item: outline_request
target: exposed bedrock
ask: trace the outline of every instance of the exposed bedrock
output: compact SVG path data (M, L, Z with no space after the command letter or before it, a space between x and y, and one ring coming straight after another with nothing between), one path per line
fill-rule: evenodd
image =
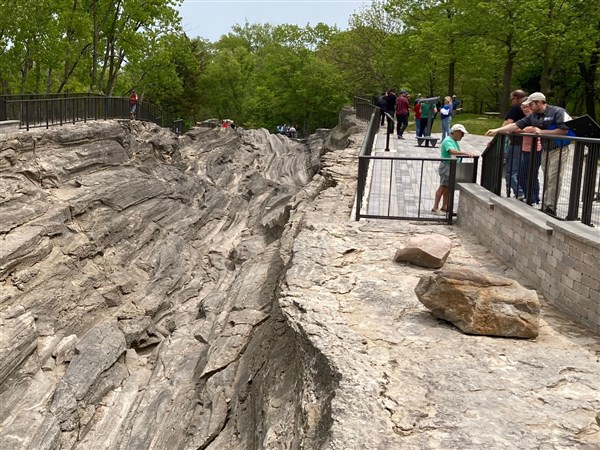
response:
M331 423L331 401L340 376L300 327L291 325L277 302L292 254L294 238L303 227L303 211L332 184L327 174L319 173L324 134L301 143L263 130L242 131L196 128L180 138L157 126L136 122L107 121L18 134L0 143L0 436L0 448L21 449L207 449L318 448L326 444ZM335 135L341 140L348 124Z

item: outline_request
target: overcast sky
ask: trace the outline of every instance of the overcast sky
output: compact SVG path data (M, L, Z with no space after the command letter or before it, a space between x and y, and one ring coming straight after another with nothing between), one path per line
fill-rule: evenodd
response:
M201 37L213 42L217 41L221 36L228 33L234 24L243 25L246 21L250 23L295 24L300 26L315 25L320 22L330 25L336 25L341 29L346 29L350 15L364 6L369 5L371 1L351 0L220 0L184 0L180 9L180 13L185 32L190 37Z

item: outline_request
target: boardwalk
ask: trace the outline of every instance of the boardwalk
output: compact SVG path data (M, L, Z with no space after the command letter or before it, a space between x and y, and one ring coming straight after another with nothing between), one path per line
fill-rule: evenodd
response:
M369 190L366 205L362 212L374 215L386 215L410 218L423 218L438 219L443 218L431 212L435 191L439 185L438 161L375 160L371 167L367 185ZM426 158L440 158L439 142L435 147L418 147L415 133L405 132L405 139L398 139L395 134L390 136L389 147L389 152L385 151L386 145L386 127L382 127L374 140L373 155L378 156L388 156ZM480 155L491 138L487 137L467 134L460 143L462 149ZM459 196L456 191L455 198L455 210ZM465 162L472 162L472 159L465 159Z

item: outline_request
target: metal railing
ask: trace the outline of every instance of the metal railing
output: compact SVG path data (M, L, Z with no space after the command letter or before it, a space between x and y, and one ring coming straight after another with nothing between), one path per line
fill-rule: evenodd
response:
M19 127L27 129L43 127L48 128L55 125L62 125L68 123L85 122L95 120L120 119L130 119L129 99L121 97L112 97L92 95L75 95L57 95L40 97L36 95L30 96L7 96L1 97L0 106L4 108L4 115L8 120L19 120ZM148 102L138 101L135 120L147 121L162 125L162 110Z
M455 188L457 182L476 182L478 160L476 157L473 163L460 164L458 159L406 157L394 155L377 156L372 154L374 141L380 126L381 112L376 107L371 114L371 119L359 154L355 219L367 218L430 221L453 224ZM434 215L430 210L439 182L438 168L441 161L447 162L450 167L447 212L442 216ZM367 189L368 180L371 180L371 187Z
M532 134L521 133L507 135L499 134L491 141L482 155L482 167L481 186L501 197L503 188L507 197L515 197L533 206L539 206L542 211L551 216L562 220L579 221L590 226L600 226L600 139L581 138L566 136L541 136Z
M378 110L377 106L373 104L372 100L369 100L363 97L354 96L354 108L356 113L356 117L361 120L369 121L374 110Z

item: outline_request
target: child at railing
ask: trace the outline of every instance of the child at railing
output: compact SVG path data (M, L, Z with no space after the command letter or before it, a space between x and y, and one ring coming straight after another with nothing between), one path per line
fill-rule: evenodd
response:
M539 192L539 176L538 174L541 163L541 159L542 143L540 138L536 138L529 136L523 136L522 141L522 150L518 175L519 185L523 192L527 192L528 189L529 169L532 156L531 155L532 148L535 140L536 149L536 153L534 157L535 166L534 173L534 179L532 203L537 205L540 201ZM521 132L534 134L540 132L539 128L533 126L529 126L524 128ZM529 105L521 105L521 108L526 116L532 113L531 109Z

